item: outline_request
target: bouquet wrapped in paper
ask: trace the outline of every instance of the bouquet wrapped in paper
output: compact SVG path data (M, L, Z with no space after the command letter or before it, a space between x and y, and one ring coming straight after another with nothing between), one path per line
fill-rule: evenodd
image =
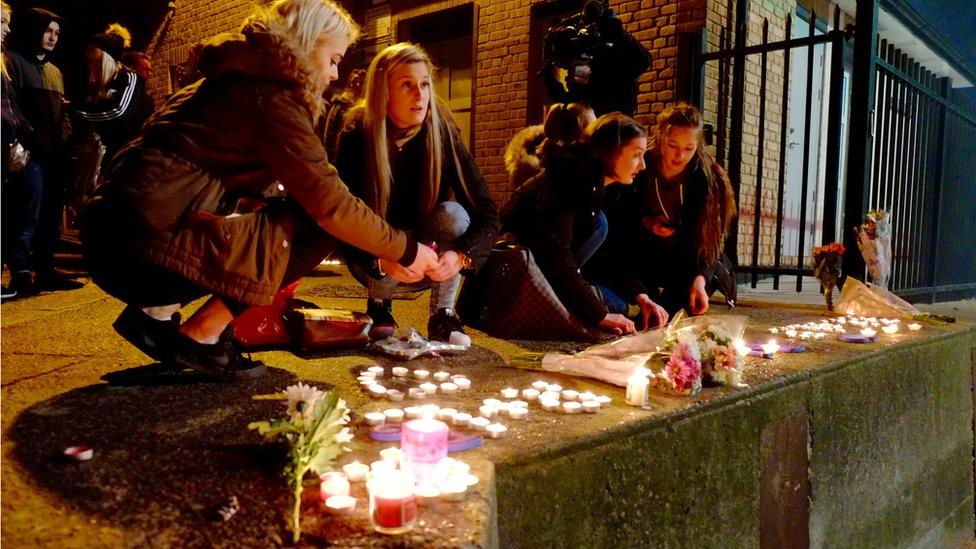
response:
M828 310L834 311L832 295L834 289L840 276L841 270L841 263L845 249L843 245L837 242L812 248L812 253L814 264L814 274L821 283L823 290Z
M679 312L667 326L628 336L569 355L561 353L548 353L542 357L542 366L544 370L596 379L620 386L627 386L627 380L636 368L647 367L652 373L651 384L660 391L677 395L690 395L699 392L703 378L727 385L738 385L741 379L742 359L732 343L743 336L747 320L744 316L708 316L689 318Z
M882 288L887 288L888 278L890 274L892 257L891 244L891 217L888 212L881 210L872 210L866 214L866 222L856 229L858 246L864 259L869 274L873 283Z

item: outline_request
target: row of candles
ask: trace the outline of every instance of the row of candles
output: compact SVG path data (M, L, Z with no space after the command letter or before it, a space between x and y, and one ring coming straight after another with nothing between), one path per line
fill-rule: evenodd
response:
M453 375L445 371L434 372L432 377L428 370L419 369L412 372L407 368L399 366L391 369L393 376L405 380L412 378L418 380L425 380L431 377L438 383L426 382L422 383L417 387L408 388L406 395L403 391L387 387L380 383L386 372L382 366L371 366L360 373L357 379L362 387L374 398L386 398L395 402L403 401L405 396L414 399L422 399L437 393L452 394L470 389L472 385L471 380L462 375Z
M867 337L873 337L878 334L876 329L880 328L883 333L890 335L899 332L901 320L885 318L848 316L805 323L769 328L769 332L773 334L782 334L787 337L805 340L810 338L821 339L830 333L848 334L848 327L859 329L860 334ZM921 331L921 324L913 322L906 325L909 331Z

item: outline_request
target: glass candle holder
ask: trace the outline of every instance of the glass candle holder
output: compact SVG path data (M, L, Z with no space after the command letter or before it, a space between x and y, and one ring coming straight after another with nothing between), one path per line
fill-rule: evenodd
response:
M393 535L400 534L410 531L416 523L418 514L417 503L412 478L403 471L385 471L375 476L367 485L369 496L369 513L371 524L376 532Z

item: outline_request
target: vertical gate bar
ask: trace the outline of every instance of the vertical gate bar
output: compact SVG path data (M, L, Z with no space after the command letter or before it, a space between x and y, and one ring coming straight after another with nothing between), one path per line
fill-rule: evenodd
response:
M922 96L919 90L920 63L913 61L912 74L913 81L912 122L913 127L910 160L911 183L909 187L909 193L905 203L905 209L911 213L909 252L910 258L910 270L908 278L909 288L917 288L919 284L919 272L921 265L918 254L919 250L918 240L921 219L914 206L919 187L920 114L920 103Z
M946 104L939 103L937 146L935 148L935 163L933 172L932 231L932 244L929 263L932 267L930 275L930 286L932 290L930 298L930 302L934 303L937 298L938 276L938 254L940 235L941 193L943 184L944 172L944 166L947 160L947 151L945 145L948 128L948 108ZM948 100L951 88L951 78L945 77L940 79L939 96Z
M799 232L797 251L797 269L802 271L804 264L804 254L807 207L807 195L809 187L810 137L812 124L813 86L813 77L815 50L815 45L811 43L807 47L807 59L806 104L804 120L804 129L802 173L801 182ZM810 27L809 37L814 38L816 29L816 11L811 9L809 23ZM802 291L802 273L797 273L796 292Z
M930 97L924 96L924 112L923 119L924 135L922 141L923 149L920 161L922 170L921 186L916 207L922 220L919 236L919 260L926 266L920 276L919 285L929 285L930 273L932 266L930 262L922 260L929 257L931 241L925 237L931 233L931 228L928 224L932 221L928 205L931 186L931 163L933 147L933 142L935 138L934 125L935 121L934 114L935 103ZM933 74L926 68L923 73L922 80L924 89L928 90L932 89Z
M883 207L883 201L887 199L886 187L895 175L896 158L894 152L894 145L897 140L897 119L898 99L900 87L898 78L890 74L889 78L891 85L888 92L887 117L886 125L888 130L884 145L886 160L886 177L881 181L874 198L869 207ZM890 63L895 59L895 47L889 43L884 58Z
M839 181L842 133L842 110L844 86L844 55L845 39L842 31L834 30L831 34L831 55L828 114L827 149L827 155L825 169L825 186L822 237L822 243L826 244L836 240L837 202L839 187ZM835 15L835 20L840 16Z
M897 188L902 185L903 171L903 160L902 147L904 143L904 110L906 90L906 83L900 76L895 79L897 84L896 88L897 92L894 102L894 111L892 139L890 145L892 164L892 176L888 180L884 190L883 201L877 204L877 208L885 210L895 216L895 207L894 194ZM892 225L892 254L891 277L888 283L894 283L897 278L897 271L894 258L898 251L898 225L896 220ZM891 62L896 68L900 68L902 56L902 51L896 47Z
M760 108L759 113L756 187L754 195L754 217L753 240L752 259L754 267L759 265L759 251L762 211L762 193L765 128L767 69L767 52L764 48L761 53L760 86ZM762 28L762 43L765 47L768 42L768 18L764 18ZM755 269L752 274L752 288L756 288L758 281L758 273Z
M897 278L889 279L889 287L893 289L903 287L906 270L906 212L904 212L903 202L909 182L910 174L910 168L908 157L911 136L911 105L912 95L911 84L909 80L903 80L903 92L901 106L902 111L901 122L901 138L899 144L899 177L897 185L893 185L891 202L892 214L897 210L897 221L898 231L897 240L898 248L897 254L893 249L891 270L893 275L897 273ZM901 53L898 66L904 74L908 74L910 63L907 53Z
M875 96L876 74L875 52L877 40L879 7L878 0L859 0L856 4L855 19L857 23L855 31L853 66L858 68L852 74L849 144L844 213L845 224L852 225L860 220L865 203L869 184L872 156L872 141L871 128L872 118L875 114ZM864 261L856 247L856 240L853 232L845 229L844 242L846 250L843 262L845 276L863 275Z
M735 49L741 53L735 54L733 68L730 122L729 134L733 138L729 139L729 153L727 170L733 187L737 203L741 203L740 196L742 173L743 120L745 97L745 74L746 56L741 51L747 45L748 28L749 0L737 0L735 14ZM724 248L727 257L731 259L733 265L738 264L738 244L739 234L738 217L734 222L734 226L727 237Z
M885 71L877 70L876 101L877 116L875 118L875 136L873 170L873 177L870 184L870 195L873 199L875 189L879 186L884 176L885 164L885 149L883 145L886 141L886 132L885 123L886 119L888 91L890 87L890 79ZM879 43L879 57L883 56L887 46L887 40L881 39Z
M779 290L779 270L781 266L781 260L782 252L781 248L786 159L788 119L789 107L790 62L792 49L787 48L783 50L784 57L783 88L781 100L781 120L780 145L777 202L777 213L775 233L774 265L776 273L773 280L773 290ZM792 28L792 15L787 15L785 23L785 40L790 40Z

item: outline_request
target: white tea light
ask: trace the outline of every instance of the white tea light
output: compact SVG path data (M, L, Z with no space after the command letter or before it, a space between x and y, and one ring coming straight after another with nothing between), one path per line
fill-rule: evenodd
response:
M508 414L511 419L518 420L522 420L527 418L528 412L528 408L516 407L512 407L508 409Z
M439 371L432 374L435 381L442 382L447 381L450 377L450 373L445 371Z
M594 400L588 400L581 403L583 411L587 413L597 413L601 407L600 403Z
M398 377L405 377L409 375L409 368L398 366L391 369L393 376Z
M551 399L540 399L540 403L544 410L549 411L554 411L560 409L560 401Z
M385 369L380 366L373 366L366 369L366 371L371 373L377 377L383 377L385 373Z
M536 381L532 383L532 388L533 388L540 391L545 391L549 384L548 382L540 380Z
M422 399L426 396L426 392L424 389L417 387L412 387L408 389L408 394L409 398L414 399Z
M502 401L493 398L483 399L483 404L485 405L494 407L499 408L502 406Z
M561 392L561 396L563 400L569 401L573 401L577 400L579 396L579 392L575 390L570 389L566 389Z
M612 398L608 396L604 395L600 395L596 397L596 401L602 406L600 407L608 407L612 401Z
M388 389L386 393L387 398L391 401L398 402L403 401L404 397L404 393L402 391L395 389Z
M877 333L875 329L869 328L862 328L864 329L860 330L860 334L866 337L872 337L876 336Z
M452 419L452 424L459 426L468 426L472 418L471 414L461 412L454 415Z
M560 401L560 392L552 391L545 391L539 395L539 400L553 400Z
M441 494L440 490L433 486L425 485L419 485L414 488L414 493L418 502L425 505L437 499Z
M917 323L911 323L907 324L907 326L910 331L917 331L921 330L921 324Z
M556 384L550 384L546 386L546 391L560 393L563 389L564 388L560 385Z
M390 473L396 470L396 464L391 461L385 460L381 460L373 461L370 466L370 471L374 473Z
M429 377L430 373L428 370L422 369L418 369L413 372L413 376L417 379L425 379Z
M350 513L355 510L357 501L354 497L347 495L334 495L329 497L325 501L325 505L329 513L336 515L345 515Z
M437 415L439 419L446 422L451 421L458 412L455 408L443 408L439 410Z
M540 394L540 390L533 388L526 388L521 391L521 396L528 401L532 401L537 400Z
M585 391L578 394L578 400L582 402L596 400L596 395L589 391Z
M501 394L503 398L510 399L516 398L519 393L518 389L512 388L506 388L501 390Z
M463 500L466 494L468 488L466 484L459 482L448 481L441 483L440 487L441 491L441 499L454 502Z
M383 412L386 422L397 424L402 422L405 414L403 410L396 408L391 408L393 409L388 409Z
M343 466L342 468L348 479L353 482L358 482L364 480L366 473L370 470L369 466L358 461L354 461Z
M364 419L368 425L381 425L385 423L386 417L384 413L378 412L369 412L364 415Z
M582 408L582 404L578 402L572 401L570 402L566 402L562 403L562 408L565 413L570 414L575 414L579 412Z
M422 415L422 409L418 406L410 406L404 409L405 415L407 419L419 419Z
M499 407L491 406L486 404L479 407L479 412L483 418L493 418L497 415L499 411Z
M437 393L438 388L437 384L431 383L423 383L419 385L420 389L424 390L427 395L433 395Z
M761 346L764 353L769 354L773 354L777 353L780 349L780 345L776 341L775 339L771 339L766 343Z
M378 384L370 385L368 389L370 394L374 398L381 398L385 396L387 391L386 387Z
M493 423L486 426L485 430L490 438L500 438L505 435L508 429L505 425L498 423Z
M492 422L488 419L483 417L474 417L469 420L469 425L476 430L482 431Z
M458 385L455 383L449 382L445 382L440 384L440 391L444 394L455 394L458 390Z
M381 458L386 461L389 461L395 464L399 464L401 457L402 453L400 448L394 447L389 447L381 450L380 453Z
M471 380L467 378L461 377L457 377L453 378L454 384L461 390L467 390L471 388Z
M898 325L896 324L887 324L882 327L882 331L886 334L890 335L898 332Z

